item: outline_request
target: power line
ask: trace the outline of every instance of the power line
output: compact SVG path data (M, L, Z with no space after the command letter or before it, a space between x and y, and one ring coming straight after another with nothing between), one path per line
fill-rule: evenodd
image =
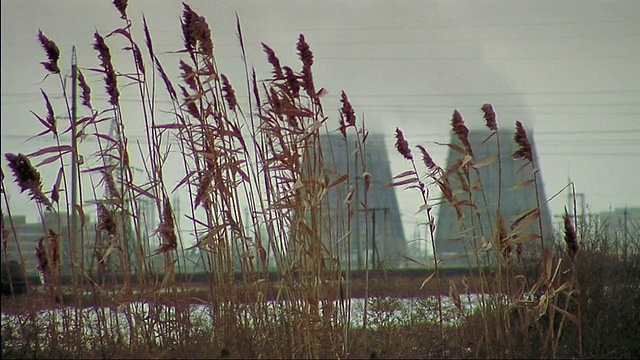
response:
M578 60L620 59L640 59L640 56L628 55L591 56L542 56L534 57L530 56L518 57L488 57L484 56L464 57L430 57L422 56L400 57L387 57L365 56L324 56L321 54L316 57L323 61L327 60L342 61L464 61L487 60L525 61L533 61Z
M319 28L297 28L296 31L338 31L342 32L349 31L368 31L373 30L380 31L384 31L396 29L404 30L409 29L445 29L474 28L507 28L522 27L545 26L561 26L585 24L591 27L595 25L608 24L636 23L637 19L629 20L614 20L592 21L586 20L584 21L572 20L549 22L528 22L510 23L488 24L472 24L456 25L446 24L448 25L408 26L405 24L398 26L379 26L347 27ZM291 32L292 28L250 29L244 28L243 32L255 31L256 32Z
M470 96L492 96L496 95L505 96L545 95L584 94L640 94L640 90L577 90L573 91L547 91L515 92L499 92L467 93L434 93L412 94L379 94L347 94L349 98L364 97L447 97Z

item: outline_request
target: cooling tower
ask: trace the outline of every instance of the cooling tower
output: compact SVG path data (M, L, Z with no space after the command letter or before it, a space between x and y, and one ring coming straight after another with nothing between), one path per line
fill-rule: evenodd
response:
M489 259L485 250L496 232L498 202L507 233L509 232L517 219L538 206L536 198L536 189L533 183L526 186L528 180L533 178L532 167L528 165L523 168L525 161L511 157L517 147L512 132L500 131L500 159L487 166L479 168L477 173L472 167L469 172L473 204L476 206L461 205L465 217L460 221L454 207L447 201L440 206L436 229L436 241L438 257L444 261L444 266L464 266L477 264L474 250L485 245L478 253L480 260ZM479 163L497 154L498 150L496 135L482 144L489 134L487 130L471 130L468 137L474 152L473 163ZM553 230L551 216L546 201L542 177L542 172L538 170L537 174L538 194L545 246L549 247L553 240ZM468 200L468 195L463 192L461 179L455 175L450 177L451 185L458 201ZM462 154L450 147L447 162L447 169L462 158ZM533 133L527 134L532 147L535 167L539 170ZM540 233L539 221L535 221L524 230L525 233ZM539 249L541 240L537 239L524 247ZM452 135L451 143L461 145L456 136ZM517 250L514 246L512 256Z
M333 232L333 238L341 238L336 249L345 265L350 248L351 265L353 269L363 268L368 264L369 269L380 268L394 268L398 267L406 248L405 240L397 198L394 188L389 186L392 175L383 135L370 133L366 140L363 153L356 151L355 139L351 138L346 141L341 134L329 134L321 138L326 173L336 175L349 174L349 180L326 195L327 205L326 217L330 225L324 230ZM350 190L352 190L351 205L359 204L348 223L348 208L345 201ZM370 187L365 196L365 181L363 175L365 171L371 174ZM362 154L364 155L365 170L362 165Z

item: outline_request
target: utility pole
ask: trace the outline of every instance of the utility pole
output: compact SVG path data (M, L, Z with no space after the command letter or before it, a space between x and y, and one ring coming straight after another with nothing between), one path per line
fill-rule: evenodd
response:
M77 285L78 259L83 257L79 253L77 234L78 230L77 215L76 207L77 203L78 162L77 164L78 156L76 125L77 119L77 59L75 46L72 46L72 53L71 66L72 86L71 125L71 144L72 148L71 169L71 228L69 233L70 239L72 274L74 285Z
M372 214L372 229L373 227L372 236L373 258L375 267L379 269L381 265L381 259L378 248L376 240L376 211L383 211L384 215L384 241L385 257L388 257L389 253L388 249L387 232L387 214L389 210L389 207L369 207L371 208L361 209L357 212L364 212L366 217L371 210ZM366 256L369 257L368 251Z

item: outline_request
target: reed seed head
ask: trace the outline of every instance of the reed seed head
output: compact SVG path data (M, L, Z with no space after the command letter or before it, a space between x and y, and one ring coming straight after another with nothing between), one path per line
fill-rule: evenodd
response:
M113 65L109 47L107 46L103 37L97 32L95 32L94 37L95 41L93 47L98 53L98 57L105 72L105 85L107 93L109 96L109 103L114 106L117 106L119 101L119 92L117 86L117 77Z
M59 49L55 43L51 40L45 36L41 30L39 30L38 35L38 39L46 54L49 61L47 62L40 62L46 70L53 74L60 74L60 69L57 63L59 59L60 55Z
M563 214L564 232L564 239L567 246L567 250L569 255L572 260L574 260L578 253L580 249L580 244L578 240L578 236L574 224L573 224L565 206L565 213Z
M425 148L421 145L417 145L417 147L420 151L422 155L423 159L423 162L427 168L431 170L437 166L430 155Z
M263 51L267 54L267 58L268 62L272 65L273 69L274 79L280 79L284 78L284 74L279 60L272 48L271 48L267 45L265 43L261 43L263 48Z
M300 86L298 79L298 78L291 68L287 66L284 66L283 68L285 75L286 83L290 91L290 92L294 98L299 98Z
M48 237L50 253L50 259L53 269L59 270L60 262L60 245L59 241L61 236L52 230L53 229L48 229Z
M37 269L44 274L49 274L49 263L47 255L44 245L45 236L39 238L38 242L35 249L35 253L37 261Z
M128 1L126 0L114 0L113 3L116 8L120 13L121 15L121 17L124 21L127 17L126 10L128 3Z
M23 192L28 190L30 195L31 199L44 206L48 209L52 209L52 205L50 201L44 194L42 190L42 185L40 173L32 166L28 157L20 153L18 154L7 153L5 156L16 180L16 182Z
M41 88L41 92L45 101L45 104L47 109L46 126L54 135L57 135L57 122L53 109L53 107L49 99L47 94Z
M180 87L183 97L184 97L184 101L183 106L185 106L188 113L197 119L201 119L202 118L198 107L195 102L191 97L188 92L187 89L180 85L178 86Z
M87 107L88 109L92 109L92 106L90 101L91 99L91 90L82 72L78 69L78 83L81 90L80 98L82 99L82 105Z
M521 158L533 163L533 154L531 145L528 139L526 131L521 122L517 121L516 124L516 131L514 137L515 142L519 145L519 148L514 152L513 157L516 159Z
M346 128L350 126L355 126L356 122L355 112L345 92L343 90L341 93L341 98L342 106L340 110L340 116L341 114L339 131L341 132L344 138L346 138Z
M195 91L197 91L197 84L195 79L196 75L196 74L193 68L188 64L182 60L180 60L179 65L179 67L182 73L181 76L184 81L189 87L191 89Z
M183 3L183 17L181 24L185 48L189 53L193 54L196 52L211 58L213 57L213 44L211 38L211 31L204 17L199 16L196 12L191 9L187 4Z
M462 116L458 110L454 110L453 116L451 121L452 129L458 138L464 146L468 154L473 155L473 151L470 143L468 139L469 130L467 128Z
M235 93L232 86L227 77L223 74L221 74L222 88L223 94L225 98L230 109L230 110L235 111L237 107L237 101Z
M311 69L313 64L313 54L308 44L305 39L304 35L300 34L297 45L298 54L301 61L303 65L301 73L302 86L308 94L310 98L315 99L317 98Z
M413 157L410 150L408 142L406 141L402 132L399 128L396 128L396 142L395 146L398 151L405 159L413 161Z
M162 244L157 253L161 252L165 252L177 249L177 237L175 233L175 224L171 205L168 198L165 196L164 200L162 216L162 220L158 228L158 232L162 240Z
M108 235L113 236L117 236L117 224L115 216L113 212L108 210L106 206L102 203L97 203L97 215L98 219L97 230L105 231Z
M140 51L139 47L135 44L133 44L132 49L135 61L135 63L140 73L144 74L145 72L145 67L144 62L141 51Z
M484 118L486 122L486 126L491 130L493 131L497 131L498 129L495 112L491 104L487 103L480 107L484 114Z
M343 90L341 93L341 99L342 107L340 111L346 125L349 126L356 126L356 120L355 111L352 106L346 94Z

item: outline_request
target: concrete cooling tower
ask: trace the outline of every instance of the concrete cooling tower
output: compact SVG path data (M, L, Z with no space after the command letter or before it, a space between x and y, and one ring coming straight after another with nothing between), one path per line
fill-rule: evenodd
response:
M349 181L344 183L337 191L331 191L327 196L327 208L326 217L330 226L325 231L335 232L333 238L344 236L351 230L349 238L340 239L337 249L344 265L350 249L352 269L363 269L367 263L370 269L398 267L405 251L406 245L397 198L394 188L387 186L391 183L392 174L383 135L370 133L366 140L364 155L366 170L362 166L361 155L355 150L356 146L353 138L348 139L348 145L341 134L331 134L321 137L324 162L327 173L340 174L349 174ZM359 205L352 216L349 224L345 199L349 190L353 190L352 205L365 203L365 182L363 176L365 170L371 174L370 187L366 197L367 206Z
M483 238L490 242L497 226L498 190L501 186L500 207L507 233L517 217L537 207L536 190L533 184L524 187L526 181L533 178L531 165L524 167L525 161L513 159L512 155L517 148L512 132L500 131L500 160L479 169L479 177L472 168L470 174L472 187L477 184L484 191L472 190L473 196L472 200L480 214L480 220L471 208L463 205L464 219L459 221L454 207L447 202L440 206L436 228L436 241L438 257L444 260L443 266L461 266L476 265L474 247L483 245ZM490 133L486 130L470 130L468 137L474 152L474 162L477 163L498 153L496 135L483 144L482 143ZM551 215L545 203L546 199L542 177L542 172L538 170L537 177L538 191L541 207L540 215L542 220L545 247L549 247L553 240L553 232ZM466 196L461 193L461 183L456 176L451 176L451 186L460 201ZM462 154L450 148L447 161L447 169L462 158ZM535 145L532 131L528 135L533 151L535 168L539 169ZM538 221L534 221L524 232L540 234ZM539 249L540 241L536 240L524 246ZM454 133L450 142L461 145ZM499 162L501 167L502 182L499 181ZM485 255L481 255L479 259L486 259Z

